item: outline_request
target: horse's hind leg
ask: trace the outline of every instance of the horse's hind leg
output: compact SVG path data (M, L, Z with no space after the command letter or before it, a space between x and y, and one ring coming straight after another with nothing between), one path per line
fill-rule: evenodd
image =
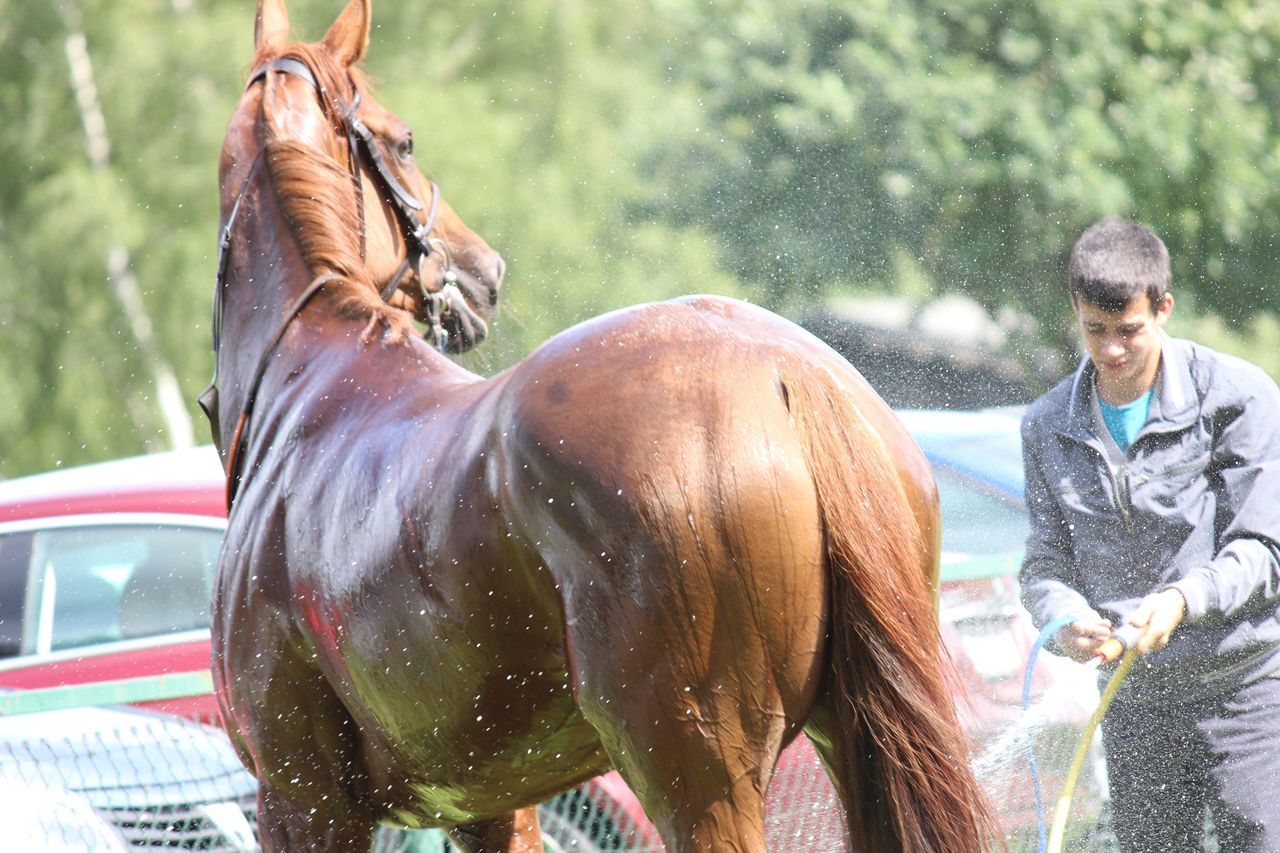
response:
M493 819L449 827L446 832L452 842L464 853L541 853L542 845L536 809L530 806Z
M301 808L279 793L268 783L263 782L259 786L259 831L262 850L266 853L328 853L332 851L366 851L371 849L376 827L375 821L365 812L354 809L344 796L335 796L328 799L333 808Z
M763 853L765 796L778 754L812 704L817 650L822 648L822 582L816 567L803 584L786 572L757 570L744 555L735 564L743 569L734 582L712 583L715 570L691 558L675 574L650 564L627 569L651 585L623 584L614 579L576 584L567 619L578 705L672 853ZM772 599L756 587L771 587L788 608L764 605ZM619 586L639 588L638 594L616 594ZM795 610L810 615L796 619Z
M715 851L719 853L764 853L764 797L783 736L782 716L770 717L770 724L759 728L744 718L752 715L735 700L726 702L700 689L684 693L679 681L666 677L650 679L630 667L619 667L620 679L605 685L589 674L580 684L582 709L601 736L608 752L672 853Z

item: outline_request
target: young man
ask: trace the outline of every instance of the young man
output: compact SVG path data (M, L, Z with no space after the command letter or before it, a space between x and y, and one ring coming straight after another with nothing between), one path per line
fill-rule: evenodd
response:
M1023 601L1039 626L1070 616L1053 641L1058 651L1078 661L1088 660L1115 628L1127 623L1137 632L1138 659L1101 724L1117 834L1126 851L1200 851L1207 804L1222 851L1280 851L1280 397L1275 384L1255 366L1184 340L1168 338L1162 330L1173 309L1168 252L1159 237L1139 224L1110 217L1087 229L1071 251L1068 274L1070 295L1086 355L1076 372L1029 407L1022 424L1027 504L1032 524L1020 578Z

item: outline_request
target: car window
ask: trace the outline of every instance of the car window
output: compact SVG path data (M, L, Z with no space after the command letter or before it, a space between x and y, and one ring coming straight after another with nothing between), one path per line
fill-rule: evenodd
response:
M33 533L28 531L0 535L0 658L13 656L20 652L22 639L22 617L24 605Z
M1029 526L1024 505L1021 501L1015 500L988 484L948 468L935 465L934 472L939 492L942 517L942 550L947 553L971 555L989 555L1020 551L1024 548Z
M31 542L22 648L23 653L41 653L105 642L207 627L212 573L222 533L214 529L133 525L93 525L36 531Z

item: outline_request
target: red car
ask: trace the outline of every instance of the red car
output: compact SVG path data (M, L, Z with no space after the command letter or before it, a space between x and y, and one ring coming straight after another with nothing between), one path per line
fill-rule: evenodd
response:
M116 686L104 698L127 696L127 689L155 693L202 689L202 694L136 703L208 722L217 718L206 675L209 669L208 603L213 571L225 524L222 472L216 454L209 446L195 449L80 467L0 483L0 687L29 689L136 679L149 680ZM92 703L92 690L80 693Z

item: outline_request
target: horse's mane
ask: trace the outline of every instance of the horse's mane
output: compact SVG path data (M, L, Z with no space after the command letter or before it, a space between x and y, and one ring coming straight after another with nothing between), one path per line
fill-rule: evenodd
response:
M381 323L386 325L393 338L401 338L414 331L407 312L384 304L361 256L361 217L357 192L348 164L339 162L313 146L276 136L276 126L267 122L264 158L280 208L288 221L303 258L313 276L336 271L350 286L336 288L335 299L339 312L348 318L367 320L366 337ZM366 88L365 78L358 69L343 67L323 45L296 43L287 48L281 56L300 60L313 71L323 94L320 101L331 126L341 139L347 133L347 119L335 107L335 101L352 104L357 91ZM255 57L255 67L271 57Z

